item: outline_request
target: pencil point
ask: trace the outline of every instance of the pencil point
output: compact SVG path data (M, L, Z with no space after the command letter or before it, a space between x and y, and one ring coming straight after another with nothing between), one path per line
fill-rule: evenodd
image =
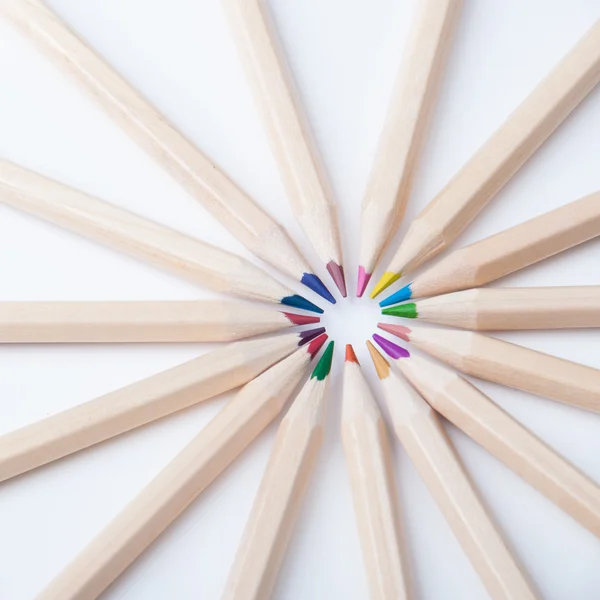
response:
M380 307L385 307L403 302L412 298L412 283L410 283L379 303Z
M406 303L383 309L382 312L383 315L393 316L413 319L418 317L417 307L415 303Z
M362 297L372 275L371 273L367 273L365 269L361 264L358 268L357 289L356 294L358 298Z
M326 287L318 276L312 273L304 273L301 279L301 283L305 285L310 289L331 303L336 305L336 300Z
M370 297L373 299L380 293L384 290L391 285L401 277L401 273L385 272L371 293Z
M347 298L347 293L343 267L331 260L326 266L327 269L339 290L343 298Z
M325 342L328 338L327 334L324 333L313 339L310 342L307 347L307 351L310 355L312 360L319 351Z
M332 363L334 346L334 342L332 339L329 343L311 375L311 379L315 378L320 381L324 380L328 376L330 372Z
M386 323L380 322L382 323L378 323L378 327L383 330L402 339L407 342L410 342L409 334L411 333L411 329L405 326Z
M298 333L300 340L298 344L300 347L310 342L325 332L325 328L323 327L307 330Z
M383 357L369 340L367 340L366 343L373 362L379 379L384 379L388 377L390 370L390 366L388 361Z
M395 359L401 358L405 358L410 357L409 351L391 341L384 338L378 334L374 334L373 338L384 351L391 357Z
M301 296L296 294L297 295L288 296L281 299L281 304L287 305L296 308L309 311L315 312L321 314L325 311L308 300Z
M320 317L315 316L295 314L296 313L281 312L289 321L295 325L305 325L319 323L320 321Z
M345 358L345 362L352 362L358 364L360 364L358 360L351 344L347 344L346 347Z

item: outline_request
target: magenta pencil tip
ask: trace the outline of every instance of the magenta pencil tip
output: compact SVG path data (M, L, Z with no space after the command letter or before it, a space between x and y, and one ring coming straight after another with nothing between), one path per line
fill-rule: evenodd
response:
M331 276L339 290L343 298L347 298L347 292L345 278L344 274L343 267L331 260L326 267Z
M356 294L358 298L362 297L369 282L371 278L372 273L367 273L361 264L358 268L357 290Z
M410 357L409 351L402 347L381 336L378 334L374 334L373 338L382 349L391 357L395 359L401 358L405 358Z

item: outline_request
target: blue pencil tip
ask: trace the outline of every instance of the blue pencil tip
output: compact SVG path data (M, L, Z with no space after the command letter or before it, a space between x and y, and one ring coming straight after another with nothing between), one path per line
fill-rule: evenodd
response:
M331 303L336 305L336 301L335 299L320 279L319 277L312 273L304 273L302 279L301 277L301 282L313 291Z
M408 284L387 298L381 301L379 304L380 307L385 307L400 303L405 301L411 299L412 295L412 290L411 288L412 284Z
M318 313L321 314L325 311L303 297L299 295L291 295L293 296L288 296L281 299L281 304L291 306L300 309Z

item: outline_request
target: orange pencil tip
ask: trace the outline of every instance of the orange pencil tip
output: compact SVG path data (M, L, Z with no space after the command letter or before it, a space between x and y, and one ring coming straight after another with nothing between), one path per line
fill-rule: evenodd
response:
M345 357L345 361L348 362L352 362L358 364L360 364L358 360L351 344L347 344L346 346Z

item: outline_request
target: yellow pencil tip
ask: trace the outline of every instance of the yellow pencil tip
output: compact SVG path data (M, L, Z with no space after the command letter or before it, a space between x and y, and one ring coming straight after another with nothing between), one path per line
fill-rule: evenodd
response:
M390 364L379 352L371 342L367 339L366 343L375 367L377 374L380 379L384 379L388 377L390 370Z
M396 281L401 277L401 273L385 272L371 293L370 297L373 299L384 290Z

